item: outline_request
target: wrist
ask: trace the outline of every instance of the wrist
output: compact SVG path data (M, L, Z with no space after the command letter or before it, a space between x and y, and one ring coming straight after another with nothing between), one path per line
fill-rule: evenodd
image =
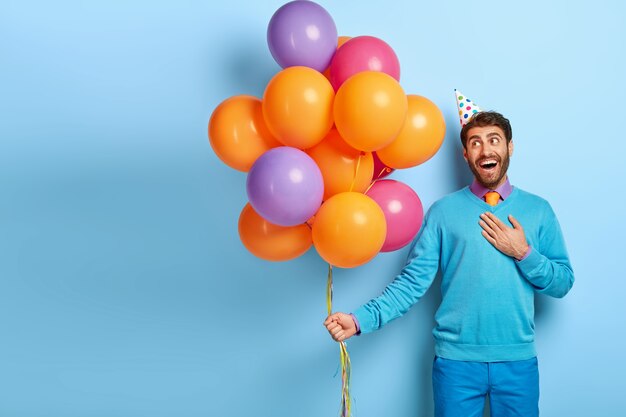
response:
M360 333L360 325L357 318L356 317L352 312L350 315L353 321L355 333L357 335L361 334Z
M527 244L526 244L518 250L515 256L516 261L520 261L526 258L530 251L530 246Z

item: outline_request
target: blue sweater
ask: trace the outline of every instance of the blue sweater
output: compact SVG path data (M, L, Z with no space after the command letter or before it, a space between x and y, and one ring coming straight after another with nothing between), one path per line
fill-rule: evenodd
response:
M551 207L545 199L515 188L507 199L494 207L489 206L466 187L441 199L432 205L411 248L406 265L394 281L387 286L382 295L357 309L354 313L360 325L361 333L367 333L378 329L390 321L405 314L424 294L432 283L440 268L442 275L441 288L442 300L435 317L436 325L434 331L436 356L455 360L488 362L522 360L536 356L534 340L534 291L561 298L571 289L574 278L559 224ZM512 214L521 224L532 250L526 258L519 262L497 250L482 236L479 215L489 210L510 226L507 215Z

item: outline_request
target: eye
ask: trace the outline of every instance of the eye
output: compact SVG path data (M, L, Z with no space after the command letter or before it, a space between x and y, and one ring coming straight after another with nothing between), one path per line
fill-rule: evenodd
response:
M496 137L492 137L491 140L491 144L495 145L499 143L500 142L500 138Z
M472 143L470 143L472 147L476 147L480 146L480 142L476 140L472 141L470 142Z

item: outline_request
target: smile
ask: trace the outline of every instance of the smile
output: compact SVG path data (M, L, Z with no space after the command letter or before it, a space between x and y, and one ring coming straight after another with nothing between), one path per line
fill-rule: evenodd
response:
M491 158L480 161L478 165L482 169L488 171L490 171L496 168L498 164L498 160Z

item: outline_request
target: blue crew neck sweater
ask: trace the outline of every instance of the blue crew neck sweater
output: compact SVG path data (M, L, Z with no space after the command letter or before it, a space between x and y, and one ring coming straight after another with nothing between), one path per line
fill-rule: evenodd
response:
M435 316L436 325L433 331L436 355L453 360L488 362L522 360L536 356L534 340L534 293L539 292L555 297L563 297L572 287L574 277L558 221L549 203L544 199L514 187L510 197L494 207L488 205L466 187L443 198L432 205L410 250L406 265L398 276L386 287L383 294L357 309L354 313L360 325L361 333L368 333L403 315L420 299L430 286L439 269L442 275L441 288L442 300ZM523 226L527 241L532 249L525 259L518 261L500 252L482 236L479 215L489 210L509 226L508 215L513 215Z

